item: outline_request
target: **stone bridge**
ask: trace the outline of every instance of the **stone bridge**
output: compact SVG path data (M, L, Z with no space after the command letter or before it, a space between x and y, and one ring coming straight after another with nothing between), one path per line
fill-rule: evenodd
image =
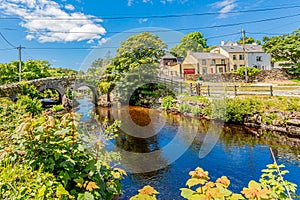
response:
M35 86L39 92L41 92L46 89L51 89L56 90L59 94L59 101L61 102L62 98L66 93L67 92L67 88L69 88L73 91L77 90L79 88L84 86L90 88L93 94L93 99L91 100L95 103L98 103L97 102L99 95L96 87L98 82L103 78L99 76L63 76L61 77L50 77L21 82L7 84L0 86L0 90L1 96L9 96L12 100L16 100L17 98L18 93L22 90L22 87L26 84L31 84Z

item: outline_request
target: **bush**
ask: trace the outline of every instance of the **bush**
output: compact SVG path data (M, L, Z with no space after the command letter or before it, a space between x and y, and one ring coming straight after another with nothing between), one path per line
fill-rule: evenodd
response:
M64 106L60 104L61 105L53 105L52 110L53 112L57 112L63 110L64 110Z
M202 115L202 109L199 107L192 107L191 111L193 115L198 116L198 115Z
M20 107L24 107L26 111L32 113L34 115L40 114L42 111L42 103L36 98L32 99L27 95L20 95L19 97L18 95L17 105Z
M187 112L191 112L192 108L189 104L180 104L178 109L180 113L181 112L182 113Z
M252 114L260 110L260 101L250 98L243 98L245 99L239 98L235 98L233 99L227 99L226 102L226 110L225 121L228 122L238 123L242 123L245 116L250 115L254 115Z
M252 67L247 67L247 74L248 76L252 76L257 74L260 73L260 70L256 68ZM237 70L237 74L238 74L243 77L245 76L245 67L239 67Z
M64 188L56 179L53 174L42 172L42 167L38 170L34 171L27 165L21 165L18 163L12 163L7 161L4 165L0 166L0 195L1 199L53 199L57 198L68 197L67 192Z
M173 103L171 102L175 99L171 96L165 96L162 100L161 106L166 110L170 109L170 107L171 107Z
M116 124L112 126L105 124L106 128L102 139L96 138L92 138L91 134L86 134L77 129L79 122L80 116L73 113L68 113L59 118L55 118L51 116L41 116L32 118L30 115L18 116L14 125L16 128L8 134L1 134L8 132L3 130L4 126L0 125L0 171L0 186L2 197L8 197L6 199L34 199L41 195L46 195L46 197L41 196L39 199L55 199L56 194L60 200L64 194L71 199L110 199L121 194L122 187L120 181L126 173L122 169L109 167L112 161L117 162L119 155L113 152L107 152L102 142L103 139L108 140L115 137ZM16 165L15 169L4 162L8 160ZM3 180L7 174L12 174L11 178L7 182ZM4 107L1 113L4 117L4 112L11 112ZM15 183L12 188L8 183ZM33 181L25 181L30 177ZM27 194L27 190L32 192ZM24 188L27 183L26 191Z

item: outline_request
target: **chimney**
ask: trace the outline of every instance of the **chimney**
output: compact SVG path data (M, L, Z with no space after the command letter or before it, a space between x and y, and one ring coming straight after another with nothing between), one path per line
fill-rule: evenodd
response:
M225 45L225 41L223 39L221 42L221 46L224 46Z
M187 55L191 55L192 53L191 49L190 51L189 49L187 52Z

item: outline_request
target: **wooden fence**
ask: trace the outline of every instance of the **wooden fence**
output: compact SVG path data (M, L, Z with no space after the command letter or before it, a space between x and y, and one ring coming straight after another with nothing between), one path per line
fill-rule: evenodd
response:
M187 83L182 81L178 81L171 79L165 78L161 78L157 77L156 81L162 84L166 87L179 93L187 93L193 96L197 95L210 96L217 95L236 96L245 95L250 96L248 95L267 96L296 96L300 97L300 86L284 86L262 85L223 85L219 83Z

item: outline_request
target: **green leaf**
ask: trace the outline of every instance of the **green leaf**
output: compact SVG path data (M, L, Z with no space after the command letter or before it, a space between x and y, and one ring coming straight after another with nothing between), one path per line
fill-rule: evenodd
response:
M181 191L181 196L187 199L188 199L196 192L192 190L187 188L182 188L180 189Z
M38 189L38 197L43 197L46 190L46 186L44 184L42 187Z
M64 189L66 188L62 187L64 186L60 184L57 188L56 191L57 194L60 195L69 195L69 192Z

